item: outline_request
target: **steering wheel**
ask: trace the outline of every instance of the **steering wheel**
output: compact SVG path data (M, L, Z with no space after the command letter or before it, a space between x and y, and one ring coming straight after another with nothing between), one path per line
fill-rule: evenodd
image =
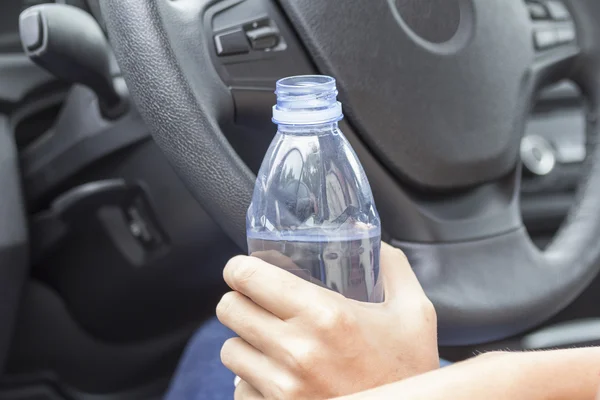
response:
M440 343L446 345L472 344L501 338L521 332L541 322L565 307L588 285L598 272L600 253L600 149L596 146L600 100L600 2L596 0L542 0L527 3L520 0L277 0L293 29L286 28L288 42L300 40L309 58L307 64L337 79L347 119L342 129L355 148L371 182L387 237L406 252L423 286L437 310ZM234 119L235 107L231 92L217 71L211 18L206 14L213 6L232 7L243 0L132 0L100 2L108 33L133 98L159 146L201 205L236 243L245 249L245 215L256 179L225 138L223 128ZM588 105L588 166L575 204L551 245L543 252L533 245L523 225L519 207L520 168L519 149L525 122L536 94L546 86L566 77L579 84Z

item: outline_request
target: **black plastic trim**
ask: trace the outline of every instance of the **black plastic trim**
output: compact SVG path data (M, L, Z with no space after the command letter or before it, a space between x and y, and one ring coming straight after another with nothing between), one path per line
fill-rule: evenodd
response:
M5 54L0 56L0 102L12 103L16 103L22 100L25 96L36 88L42 85L47 84L57 79L36 65L24 54Z
M22 197L17 152L12 131L7 116L0 116L0 272L0 375L3 369L13 332L14 324L23 286L28 274L29 267L28 258L28 235L24 209L24 202Z
M34 204L65 180L101 158L146 139L150 136L148 129L134 109L119 120L107 121L101 116L96 96L89 88L76 85L66 99L64 107L52 132L48 132L24 151L21 157L25 189L29 203Z

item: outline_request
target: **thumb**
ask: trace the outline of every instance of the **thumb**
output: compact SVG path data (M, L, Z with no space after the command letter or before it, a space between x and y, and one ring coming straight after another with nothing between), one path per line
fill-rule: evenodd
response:
M380 279L383 283L385 300L385 303L395 303L403 299L418 298L414 296L425 296L424 292L405 255L402 251L382 241L380 256Z

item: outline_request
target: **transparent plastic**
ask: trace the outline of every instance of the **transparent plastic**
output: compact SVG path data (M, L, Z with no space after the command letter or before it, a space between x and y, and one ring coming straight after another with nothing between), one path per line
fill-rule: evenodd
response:
M281 267L306 279L325 286L355 300L376 302L382 300L382 293L376 288L379 272L380 239L381 233L380 222L368 180L356 155L337 124L342 117L341 106L338 101L334 78L322 76L299 76L280 80L277 84L277 104L274 108L274 120L278 125L278 130L264 159L257 178L252 201L247 213L247 232L249 253Z

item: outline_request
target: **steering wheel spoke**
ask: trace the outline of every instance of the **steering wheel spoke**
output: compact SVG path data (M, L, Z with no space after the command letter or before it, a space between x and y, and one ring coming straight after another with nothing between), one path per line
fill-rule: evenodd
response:
M534 62L532 68L536 89L540 89L561 79L569 77L577 60L581 53L581 50L577 42L577 32L575 24L568 13L569 19L554 21L534 21L533 26L533 44L536 52ZM552 2L552 4L563 4L559 2Z
M406 242L435 243L454 243L493 237L522 228L522 221L519 208L519 192L521 181L521 167L515 167L510 173L500 178L475 187L449 193L433 193L412 188L402 183L394 193L392 206L386 201L381 203L380 212L383 216L384 226L394 239Z
M534 63L532 70L536 78L535 82L538 89L542 88L565 78L569 77L576 61L581 52L578 46L574 44L563 45L556 48L545 51L538 54Z

